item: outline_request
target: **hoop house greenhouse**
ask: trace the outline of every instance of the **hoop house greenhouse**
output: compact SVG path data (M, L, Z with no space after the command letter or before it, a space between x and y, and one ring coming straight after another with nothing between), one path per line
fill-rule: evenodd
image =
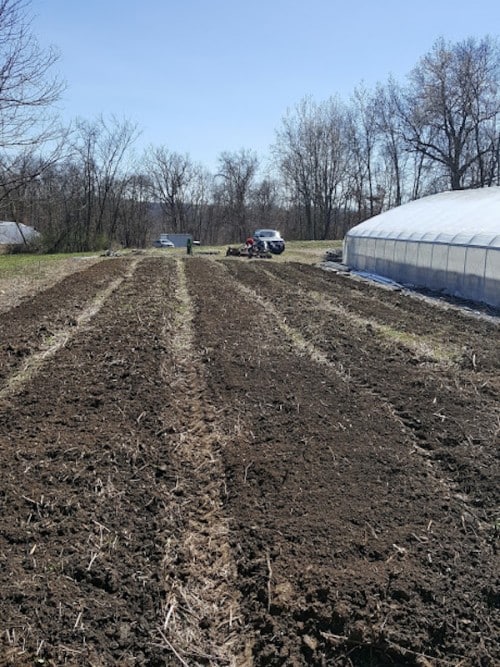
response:
M378 215L352 228L344 238L344 263L352 269L387 277L401 284L427 288L451 295L500 307L500 186L480 189L446 192L422 198Z

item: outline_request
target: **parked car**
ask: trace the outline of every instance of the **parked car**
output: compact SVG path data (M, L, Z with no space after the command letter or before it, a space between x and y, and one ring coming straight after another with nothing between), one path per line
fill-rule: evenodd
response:
M285 249L285 242L278 231L270 229L261 229L255 231L253 237L255 243L259 244L264 244L271 253L276 254L281 254Z
M154 247L161 248L174 248L175 246L173 242L171 240L167 239L161 239L157 240L153 243Z

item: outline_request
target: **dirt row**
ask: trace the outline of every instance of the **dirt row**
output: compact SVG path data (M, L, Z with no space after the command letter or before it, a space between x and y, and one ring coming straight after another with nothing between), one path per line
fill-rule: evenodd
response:
M178 462L172 452L185 425L177 423L176 395L168 383L173 378L165 369L172 368L172 341L164 322L174 322L174 268L159 260L144 263L108 297L104 306L94 315L91 326L77 332L18 394L2 401L0 430L3 476L0 498L3 518L0 545L2 599L0 613L4 660L9 664L76 664L163 665L172 652L161 633L171 604L168 571L182 571L181 555L178 562L165 562L173 537L185 532L182 504L186 501L178 485L185 462ZM95 277L101 275L102 267L88 270L81 278L82 298ZM52 294L40 294L37 298L43 311L42 302Z
M227 405L241 417L242 430L251 436L227 452L226 470L236 489L229 493L236 507L238 541L246 533L244 575L250 578L254 602L251 613L261 615L262 649L270 654L271 664L320 664L344 651L355 664L415 664L417 652L438 657L465 656L480 663L499 651L492 616L498 624L498 560L495 541L498 512L498 398L493 379L479 396L477 387L452 366L446 373L442 364L418 359L413 351L379 341L370 328L361 329L305 298L312 291L328 290L346 308L370 313L370 319L385 319L385 302L378 311L372 288L356 284L352 289L339 279L300 267L272 267L228 261L210 284L197 265L193 280L200 279L200 343L209 347L211 387ZM269 602L269 581L293 600L275 609ZM299 334L326 354L326 362L318 362L298 344ZM435 317L433 333L444 323L451 330L450 317L423 305L428 318ZM471 321L471 329L498 340L498 328ZM496 367L498 346L492 345L491 357L484 353L484 367ZM415 304L409 302L399 319L410 318ZM462 328L464 344L470 333ZM465 322L458 314L454 324Z
M6 377L18 370L25 360L44 348L48 348L60 332L68 333L85 314L87 307L117 281L123 278L126 272L133 269L134 264L124 259L115 259L98 263L88 269L73 273L42 292L26 298L23 302L9 310L0 320L0 390Z
M499 326L304 265L189 258L140 258L103 261L9 311L0 326L3 390L0 400L0 513L0 665L370 665L472 665L492 667L500 660L498 529ZM49 343L39 324L63 341L24 378L25 361L38 356Z
M0 269L0 314L9 311L21 303L32 298L35 293L47 290L68 277L80 271L84 271L91 266L103 260L98 256L81 256L61 258L54 256L37 262L35 257L28 258L27 263L14 269L16 261L9 262L15 258L4 255Z
M368 390L380 400L388 403L391 409L412 433L419 448L425 449L429 460L440 468L440 475L458 484L461 493L469 495L469 476L474 470L473 503L480 511L484 502L490 508L497 491L499 469L495 442L500 422L499 402L500 390L500 341L497 324L473 318L458 311L433 308L422 302L330 274L319 278L309 268L298 265L274 268L263 273L259 268L234 264L228 265L230 272L246 285L251 285L269 307L325 355L329 362L349 376L356 385ZM419 335L416 341L405 336L409 323ZM348 311L338 312L339 303L348 305ZM390 335L376 326L392 328ZM486 511L485 521L493 521ZM399 340L393 338L396 332L400 333ZM264 286L259 290L259 281L264 281Z

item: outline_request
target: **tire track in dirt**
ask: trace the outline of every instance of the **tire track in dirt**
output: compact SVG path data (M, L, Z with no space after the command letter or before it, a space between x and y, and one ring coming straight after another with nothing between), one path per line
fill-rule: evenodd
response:
M467 516L463 526L457 509L412 450L412 436L354 381L346 382L323 363L312 362L307 349L296 350L301 338L333 363L326 317L319 335L300 314L285 313L288 327L300 334L294 343L277 325L275 316L247 296L219 262L193 257L176 264L170 258L142 259L131 277L115 290L85 328L49 359L19 392L0 400L0 517L0 664L141 667L216 665L315 666L334 664L370 667L440 665L494 667L498 653L498 594L493 542L485 543ZM297 303L292 287L282 306L287 309ZM277 290L269 286L270 301Z
M222 501L225 491L225 476L220 452L224 444L222 435L217 428L217 409L206 400L206 385L202 366L193 346L193 308L186 279L183 260L177 260L175 278L170 296L175 311L174 316L164 320L163 335L172 355L162 366L162 377L173 393L168 415L169 429L173 433L172 462L178 472L172 493L178 500L182 526L168 541L164 559L166 596L163 621L158 630L159 644L170 649L183 665L243 666L252 664L248 629L244 627L240 610L240 593L236 583L237 573L229 542L229 528Z
M109 297L92 319L91 324L56 352L18 393L0 401L0 458L2 466L0 552L0 664L31 665L41 661L47 664L145 666L179 663L158 637L168 611L165 574L166 566L182 569L182 563L166 563L169 540L185 529L186 499L175 490L183 465L172 460L172 451L178 444L177 425L170 424L167 406L175 400L161 372L162 363L172 356L162 332L162 321L169 318L170 296L174 282L172 263L144 258L133 273Z

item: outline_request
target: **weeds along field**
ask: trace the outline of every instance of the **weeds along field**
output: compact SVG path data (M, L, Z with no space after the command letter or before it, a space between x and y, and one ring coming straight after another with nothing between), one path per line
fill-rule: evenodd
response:
M500 323L297 262L145 254L80 263L16 297L10 282L0 281L0 665L145 666L344 666L493 667L500 664L499 557Z

